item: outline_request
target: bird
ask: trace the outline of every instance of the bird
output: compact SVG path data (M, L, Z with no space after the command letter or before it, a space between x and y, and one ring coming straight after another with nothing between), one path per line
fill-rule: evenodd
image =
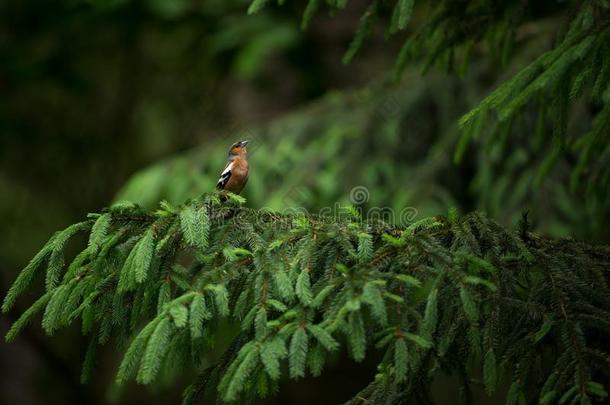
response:
M231 192L235 194L239 194L247 184L249 167L247 157L247 151L246 147L249 141L238 141L231 145L228 154L228 162L220 176L216 186L217 190Z

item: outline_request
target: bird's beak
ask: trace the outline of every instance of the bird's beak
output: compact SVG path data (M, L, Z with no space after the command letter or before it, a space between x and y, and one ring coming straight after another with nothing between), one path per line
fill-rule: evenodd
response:
M241 144L242 147L246 147L249 142L250 141L242 141Z

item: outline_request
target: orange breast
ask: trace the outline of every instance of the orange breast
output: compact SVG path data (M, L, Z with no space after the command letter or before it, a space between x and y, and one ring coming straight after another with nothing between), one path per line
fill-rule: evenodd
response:
M227 183L224 188L226 190L234 193L239 194L247 183L248 175L248 162L244 159L240 157L236 157L233 162L233 166L231 170L231 175Z

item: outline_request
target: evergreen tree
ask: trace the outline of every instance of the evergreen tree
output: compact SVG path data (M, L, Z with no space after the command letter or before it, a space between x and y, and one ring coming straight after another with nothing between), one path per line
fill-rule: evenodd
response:
M1 307L6 313L43 271L45 291L10 328L5 339L12 340L38 313L48 335L79 320L90 342L84 361L82 381L89 380L99 345L117 344L124 354L115 378L118 385L132 379L150 385L162 376L175 377L191 367L200 373L184 393L185 404L215 397L228 403L272 395L284 380L323 375L329 357L336 353L347 353L355 362L379 354L376 376L349 403L433 403L432 382L440 375L453 375L460 379L462 400L472 403L474 387L482 386L490 396L508 379L507 403L590 403L607 399L610 359L606 341L610 331L609 248L570 240L546 238L531 232L526 214L517 230L506 229L479 212L428 217L404 226L368 220L354 207L335 217L244 208L239 196L221 205L217 194L206 194L176 207L164 201L154 213L123 201L53 235L16 279ZM388 22L387 35L410 31L397 57L395 74L399 76L409 62L457 71L484 42L498 62L506 64L528 21L550 17L564 24L551 47L499 86L459 121L462 132L453 157L460 163L476 142L485 169L505 162L513 144L529 144L540 152L521 175L542 181L559 161L568 161L572 191L584 190L601 212L608 212L610 176L608 130L610 96L609 3L605 0L553 2L511 1L506 2L449 0L430 5L410 0L389 1L371 0L342 61L352 61L380 20ZM334 12L343 9L348 1L308 1L301 25L306 28L320 9L327 6ZM229 334L231 342L214 362L207 356L213 344ZM78 233L87 233L89 242L70 257L66 250ZM247 11L254 15L271 2L254 0ZM417 12L425 23L411 28L408 21ZM482 189L488 185L490 175L477 178ZM584 110L585 125L573 124Z
M605 202L610 194L610 148L607 138L610 114L610 4L607 0L559 1L556 7L543 7L556 2L483 0L479 1L449 0L432 4L423 4L420 10L425 22L407 36L396 62L395 75L399 78L408 61L424 62L424 71L437 64L450 72L467 65L475 46L485 43L491 55L506 65L517 41L517 34L532 20L549 17L559 21L555 45L502 84L459 121L464 132L455 153L455 161L460 162L469 143L473 140L484 138L488 148L503 149L508 135L516 126L535 135L528 138L548 144L545 159L539 164L538 177L542 177L553 167L562 153L576 155L577 162L572 170L571 185L574 190L583 180L587 181L587 191L596 194ZM415 0L382 1L372 0L362 17L357 31L343 58L343 63L350 63L375 26L376 18L391 14L386 35L394 35L406 29L414 10ZM570 109L584 99L593 106L590 127L568 134ZM320 0L309 0L303 15L303 27L307 26L320 5ZM538 118L535 126L523 122L523 110L525 106L537 106ZM333 13L347 7L348 0L326 2ZM254 0L248 10L254 14L268 2Z
M363 219L357 210L348 209L340 218L253 210L240 205L244 200L236 196L223 205L216 194L209 194L176 208L164 202L153 214L125 201L55 234L17 278L6 297L2 308L6 313L39 273L45 273L46 291L9 330L6 337L10 342L38 312L48 335L78 320L91 341L82 371L86 382L95 362L96 347L111 342L125 349L116 379L119 385L133 378L143 384L153 383L161 372L178 375L190 366L200 370L200 376L185 390L184 403L195 403L216 390L223 401L240 401L273 393L284 378L298 379L308 374L321 375L330 354L344 350L357 362L374 352L382 353L375 379L350 402L403 403L410 397L422 402L431 401L430 384L441 372L461 377L464 397L468 400L472 385L481 383L490 395L505 378L513 380L506 402L585 403L605 398L610 360L603 338L609 332L610 296L608 288L609 249L567 240L549 240L530 233L525 220L517 231L507 230L478 213L430 217L401 228ZM228 323L232 342L216 363L203 362L204 354L221 333L226 333ZM88 242L73 259L66 261L64 253L69 240L82 231L88 234Z

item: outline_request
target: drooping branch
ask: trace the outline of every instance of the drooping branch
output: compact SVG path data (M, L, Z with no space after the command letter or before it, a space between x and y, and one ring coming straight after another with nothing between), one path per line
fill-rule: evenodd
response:
M164 202L153 214L130 203L120 203L54 235L16 280L2 306L6 312L46 266L46 292L13 326L6 336L11 341L36 313L43 313L42 326L49 334L79 319L91 342L85 367L92 367L95 347L113 341L126 350L116 376L119 384L133 378L146 385L162 374L180 373L183 368L202 368L201 376L185 393L185 402L194 402L214 386L225 401L265 394L284 379L322 374L329 353L344 349L357 362L376 350L384 354L375 380L357 396L375 403L398 403L408 398L428 398L430 381L440 372L461 376L466 389L481 367L487 393L494 393L504 373L513 377L509 396L526 395L541 402L604 397L610 360L597 331L610 332L610 296L608 288L609 248L565 240L551 240L528 232L507 230L479 213L427 218L403 227L365 221L353 208L338 218L302 213L278 213L244 208L236 195L224 204L212 193L175 208ZM63 250L77 232L88 232L90 241L67 265ZM221 335L233 341L219 358L207 350Z

